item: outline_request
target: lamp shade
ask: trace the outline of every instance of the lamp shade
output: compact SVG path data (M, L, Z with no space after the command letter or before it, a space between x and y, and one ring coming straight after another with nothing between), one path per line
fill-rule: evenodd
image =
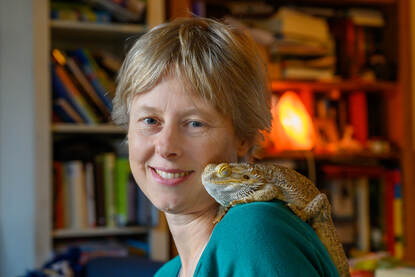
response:
M295 92L287 91L281 97L277 103L272 108L273 120L272 125L272 129L270 133L270 139L273 143L273 151L298 150L310 150L313 148L315 141L315 135L312 120L300 98Z

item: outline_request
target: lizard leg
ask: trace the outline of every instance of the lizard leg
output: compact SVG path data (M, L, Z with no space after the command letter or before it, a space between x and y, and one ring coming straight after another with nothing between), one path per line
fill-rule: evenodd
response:
M219 205L218 211L216 217L213 222L215 224L216 224L224 217L226 213L229 208L228 207L220 206Z
M326 195L322 193L319 193L314 199L310 201L304 209L303 211L306 220L315 219L318 217L324 217L326 220L328 216L329 218L330 216L330 205ZM324 220L323 218L320 219Z
M275 189L265 189L263 190L259 190L254 192L248 196L243 198L232 201L230 204L231 207L237 205L237 204L241 204L259 201L269 201L273 199L278 198L279 200L278 195L279 191Z

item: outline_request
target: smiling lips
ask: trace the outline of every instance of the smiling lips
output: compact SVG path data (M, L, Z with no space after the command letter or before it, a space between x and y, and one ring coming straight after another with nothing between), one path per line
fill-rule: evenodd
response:
M193 171L172 170L168 170L157 168L150 167L152 173L157 182L168 186L173 186L177 185L185 180L190 176Z

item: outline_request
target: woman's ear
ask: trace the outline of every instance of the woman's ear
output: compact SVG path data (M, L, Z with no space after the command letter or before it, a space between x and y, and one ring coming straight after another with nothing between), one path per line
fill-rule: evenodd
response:
M248 153L249 153L253 146L253 143L248 141L249 140L238 140L238 147L237 152L239 160L241 158L245 158Z

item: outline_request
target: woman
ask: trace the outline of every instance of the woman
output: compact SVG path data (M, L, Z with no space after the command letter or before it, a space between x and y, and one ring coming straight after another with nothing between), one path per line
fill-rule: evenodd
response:
M268 104L269 97L264 66L251 40L242 33L218 22L207 19L181 19L156 27L140 38L129 52L120 71L112 118L118 123L128 125L129 158L132 172L141 189L156 207L165 213L179 256L166 264L155 276L338 276L326 251L311 228L292 213L279 201L241 205L233 208L215 227L212 223L219 207L205 190L201 182L201 174L208 163L235 162L248 159L260 131L270 128L271 117Z

